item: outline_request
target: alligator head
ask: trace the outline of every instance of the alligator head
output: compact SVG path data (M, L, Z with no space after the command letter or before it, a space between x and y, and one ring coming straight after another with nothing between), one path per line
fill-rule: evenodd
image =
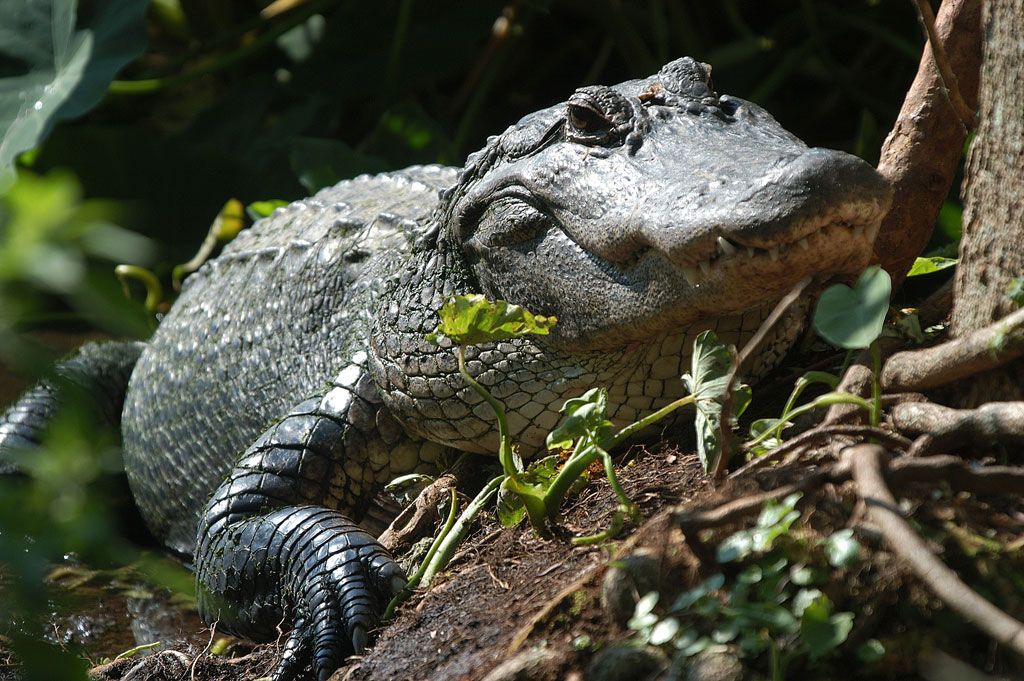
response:
M656 76L612 86L577 89L567 102L526 116L470 158L460 181L442 200L442 239L460 250L481 293L560 318L551 342L588 350L620 346L669 329L682 329L699 321L739 313L776 301L806 275L817 274L824 278L858 272L867 264L877 227L891 200L890 186L867 162L843 152L808 147L755 104L712 91L709 66L686 57L667 64Z

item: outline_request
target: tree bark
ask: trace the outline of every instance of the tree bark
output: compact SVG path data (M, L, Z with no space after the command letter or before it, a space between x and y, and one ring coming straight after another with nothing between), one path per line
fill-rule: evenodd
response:
M883 222L874 246L874 260L890 273L895 288L899 286L913 262L929 241L940 209L952 185L967 131L951 103L938 72L932 47L925 45L915 80L908 91L898 116L882 147L878 171L892 182L894 189L893 205ZM935 28L962 97L969 107L977 108L977 94L981 55L981 0L944 0L936 18Z
M1005 316L1018 308L1008 296L1011 280L1024 276L1024 70L1024 39L1024 0L991 0L984 3L982 15L983 37L983 57L980 88L980 124L969 153L964 192L964 232L961 244L961 260L956 273L951 333L955 337L964 336ZM1019 361L1002 369L981 374L960 390L961 403L966 407L992 400L1020 400L1024 395L1024 365Z

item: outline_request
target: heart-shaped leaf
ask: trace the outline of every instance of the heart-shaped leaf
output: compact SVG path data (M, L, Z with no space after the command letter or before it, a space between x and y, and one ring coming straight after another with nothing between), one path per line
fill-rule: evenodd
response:
M9 179L15 156L36 146L44 139L57 121L79 116L93 108L102 98L116 73L144 50L146 42L144 16L149 0L112 0L90 4L90 11L84 13L76 29L77 0L38 0L34 2L0 2L0 61L8 66L0 80L0 185Z
M872 266L863 272L852 289L840 283L829 287L821 296L816 307L813 322L816 330L826 340L836 346L847 349L862 349L867 347L880 335L888 308L891 289L891 280L887 272L878 266Z

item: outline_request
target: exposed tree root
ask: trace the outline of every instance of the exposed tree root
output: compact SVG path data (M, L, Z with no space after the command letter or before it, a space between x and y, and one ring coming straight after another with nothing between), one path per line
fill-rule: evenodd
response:
M835 436L849 436L872 437L894 448L906 449L912 445L911 440L899 434L871 426L847 424L826 424L807 431L789 440L762 456L750 461L729 475L730 479L738 478L749 474L781 459L788 454L802 449L816 442Z
M967 446L988 450L997 445L1015 445L1024 444L1024 402L991 402L974 409L955 409L931 403L913 403L897 405L890 412L891 421L896 429L911 436L929 435L931 439L927 449L920 448L919 454L940 450L948 451Z
M898 504L886 485L883 472L888 456L882 447L875 445L860 445L846 450L859 495L869 510L871 519L877 524L891 551L905 561L922 581L951 608L994 639L1024 657L1024 624L1011 617L975 592L937 558L903 518Z
M884 390L892 392L921 391L942 386L996 368L1024 355L1024 307L992 324L967 335L930 348L896 353L886 361L882 371L881 380Z
M946 482L954 491L966 491L978 494L1001 494L1024 495L1024 467L998 466L974 466L958 456L947 455L920 458L900 457L889 462L886 478L895 484ZM843 471L849 470L849 460L839 463ZM839 470L834 475L838 477Z

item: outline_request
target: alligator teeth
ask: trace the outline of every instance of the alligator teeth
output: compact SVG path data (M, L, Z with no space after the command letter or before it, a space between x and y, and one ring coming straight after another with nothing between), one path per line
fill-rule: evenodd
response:
M719 236L716 241L719 248L725 256L733 256L737 251L736 247L723 237Z
M798 246L803 250L810 250L808 239L809 238L805 237L797 241Z
M746 251L747 255L752 258L756 255L755 249L747 246Z
M769 257L773 262L778 261L779 257L779 246L774 246L768 250Z
M863 225L859 225L853 228L853 236L859 239L864 237L865 228Z
M682 270L684 277L689 285L696 286L698 277L696 268L684 267Z
M711 270L711 266L709 261L700 261L699 264L700 269L703 274L706 275L710 274Z

